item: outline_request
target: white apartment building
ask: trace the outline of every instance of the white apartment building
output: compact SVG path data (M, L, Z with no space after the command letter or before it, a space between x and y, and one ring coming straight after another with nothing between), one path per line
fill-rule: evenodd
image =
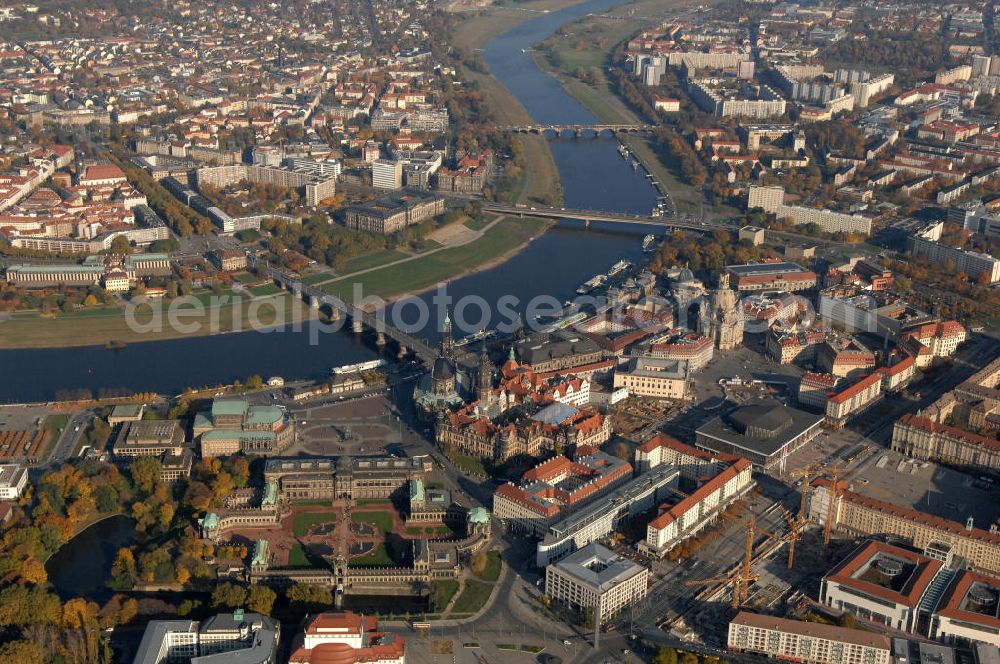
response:
M815 664L889 664L891 657L891 643L887 635L823 624L785 619L742 611L730 622L727 643L729 651L757 653L773 658Z
M649 570L596 543L587 546L561 560L546 567L545 593L553 599L576 609L593 608L595 624L601 624L628 606L639 602L646 596L649 580Z
M773 213L784 204L784 199L785 193L783 187L776 185L764 186L750 185L748 193L748 209L755 209L759 208L768 213Z
M372 166L373 185L375 189L396 190L402 188L403 164L399 161L379 159L374 162Z
M824 231L830 233L843 232L870 235L872 226L872 218L859 214L848 214L825 209L819 209L801 206L790 206L781 204L773 211L778 219L790 219L794 225L816 224Z
M24 467L16 464L2 464L0 467L0 500L7 501L17 500L22 495L27 484L27 472Z
M638 547L653 555L662 556L682 541L694 535L716 520L722 511L753 487L752 466L748 460L740 458L675 505L665 510L648 524L646 538Z
M990 284L1000 282L1000 260L988 254L984 253L968 251L940 243L944 222L939 222L918 233L910 238L912 254L916 257L921 257L940 265L946 265L949 261L953 263L956 270L963 272L975 281L984 273Z

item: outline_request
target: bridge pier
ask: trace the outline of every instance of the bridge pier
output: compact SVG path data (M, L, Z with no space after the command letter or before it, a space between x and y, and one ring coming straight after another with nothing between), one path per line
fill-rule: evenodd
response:
M399 346L398 356L397 354L398 359L404 359L408 353L407 347L401 343Z
M376 345L380 347L384 347L387 343L386 338L384 332L378 330L376 340Z
M357 318L353 318L351 324L352 330L355 334L359 334L363 332L363 324L361 320Z

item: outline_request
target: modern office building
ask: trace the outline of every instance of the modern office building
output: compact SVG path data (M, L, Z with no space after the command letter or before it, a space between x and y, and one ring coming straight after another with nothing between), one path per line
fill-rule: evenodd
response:
M862 544L822 579L819 600L836 611L847 611L868 622L884 625L888 628L908 632L917 632L920 609L928 605L931 610L952 576L940 561L899 547L871 540Z
M599 544L593 543L546 567L545 576L545 592L551 599L576 609L593 609L595 624L602 624L628 606L640 602L646 595L649 582L649 570Z
M552 524L545 536L536 547L536 565L542 567L610 534L618 527L659 504L677 487L680 472L672 465L664 464L631 480L625 484L591 501Z
M396 190L401 188L403 184L403 161L379 159L372 164L372 183L374 188L388 190Z
M950 644L974 645L978 642L987 644L1000 649L1000 582L994 577L989 577L968 571L960 571L942 599L932 618L929 636Z
M152 620L147 625L133 661L134 664L275 664L277 660L277 649L279 637L279 624L270 617L237 609L231 613L219 614L200 622L188 620Z

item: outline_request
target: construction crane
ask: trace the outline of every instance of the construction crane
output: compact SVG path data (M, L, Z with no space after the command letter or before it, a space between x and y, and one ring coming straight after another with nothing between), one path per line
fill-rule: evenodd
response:
M732 599L732 609L737 610L747 602L750 585L759 579L759 575L752 570L753 547L756 529L756 518L752 513L748 518L744 559L732 574L725 576L696 581L688 581L687 585L733 584Z
M779 504L778 506L782 514L790 528L790 533L786 536L788 543L788 547L787 569L793 568L795 548L796 543L800 537L800 532L806 521L801 515L797 518L793 517L789 511Z
M811 489L810 480L820 475L821 471L816 467L812 467L790 473L793 475L800 478L802 483L801 488L801 494L799 511L798 516L798 521L804 521L807 517L807 502L809 493Z
M825 474L830 475L831 479L831 486L827 508L827 512L824 527L824 544L829 546L833 527L834 505L838 496L839 490L839 480L846 469L837 467L824 469Z

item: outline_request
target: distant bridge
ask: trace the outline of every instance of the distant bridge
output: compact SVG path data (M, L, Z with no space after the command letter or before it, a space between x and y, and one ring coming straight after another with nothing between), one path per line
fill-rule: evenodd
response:
M399 344L401 356L409 351L429 365L437 358L437 350L425 341L417 338L387 323L383 316L378 316L374 313L365 311L286 273L271 267L268 272L274 283L298 296L312 308L318 310L324 308L328 309L332 318L337 319L341 314L350 317L353 331L360 333L366 327L375 331L380 345L385 343L385 337L391 338Z
M526 124L522 125L509 125L495 127L499 131L515 133L531 133L540 134L551 131L560 135L569 132L578 137L588 130L597 134L607 131L613 134L624 133L648 133L656 130L658 126L650 124Z
M575 219L587 222L603 222L650 226L665 230L685 230L704 233L710 233L716 229L735 230L736 226L730 223L718 224L711 224L707 222L683 221L673 217L660 217L605 211L549 207L523 207L488 203L484 203L481 208L487 212L525 217L536 217L558 219Z

